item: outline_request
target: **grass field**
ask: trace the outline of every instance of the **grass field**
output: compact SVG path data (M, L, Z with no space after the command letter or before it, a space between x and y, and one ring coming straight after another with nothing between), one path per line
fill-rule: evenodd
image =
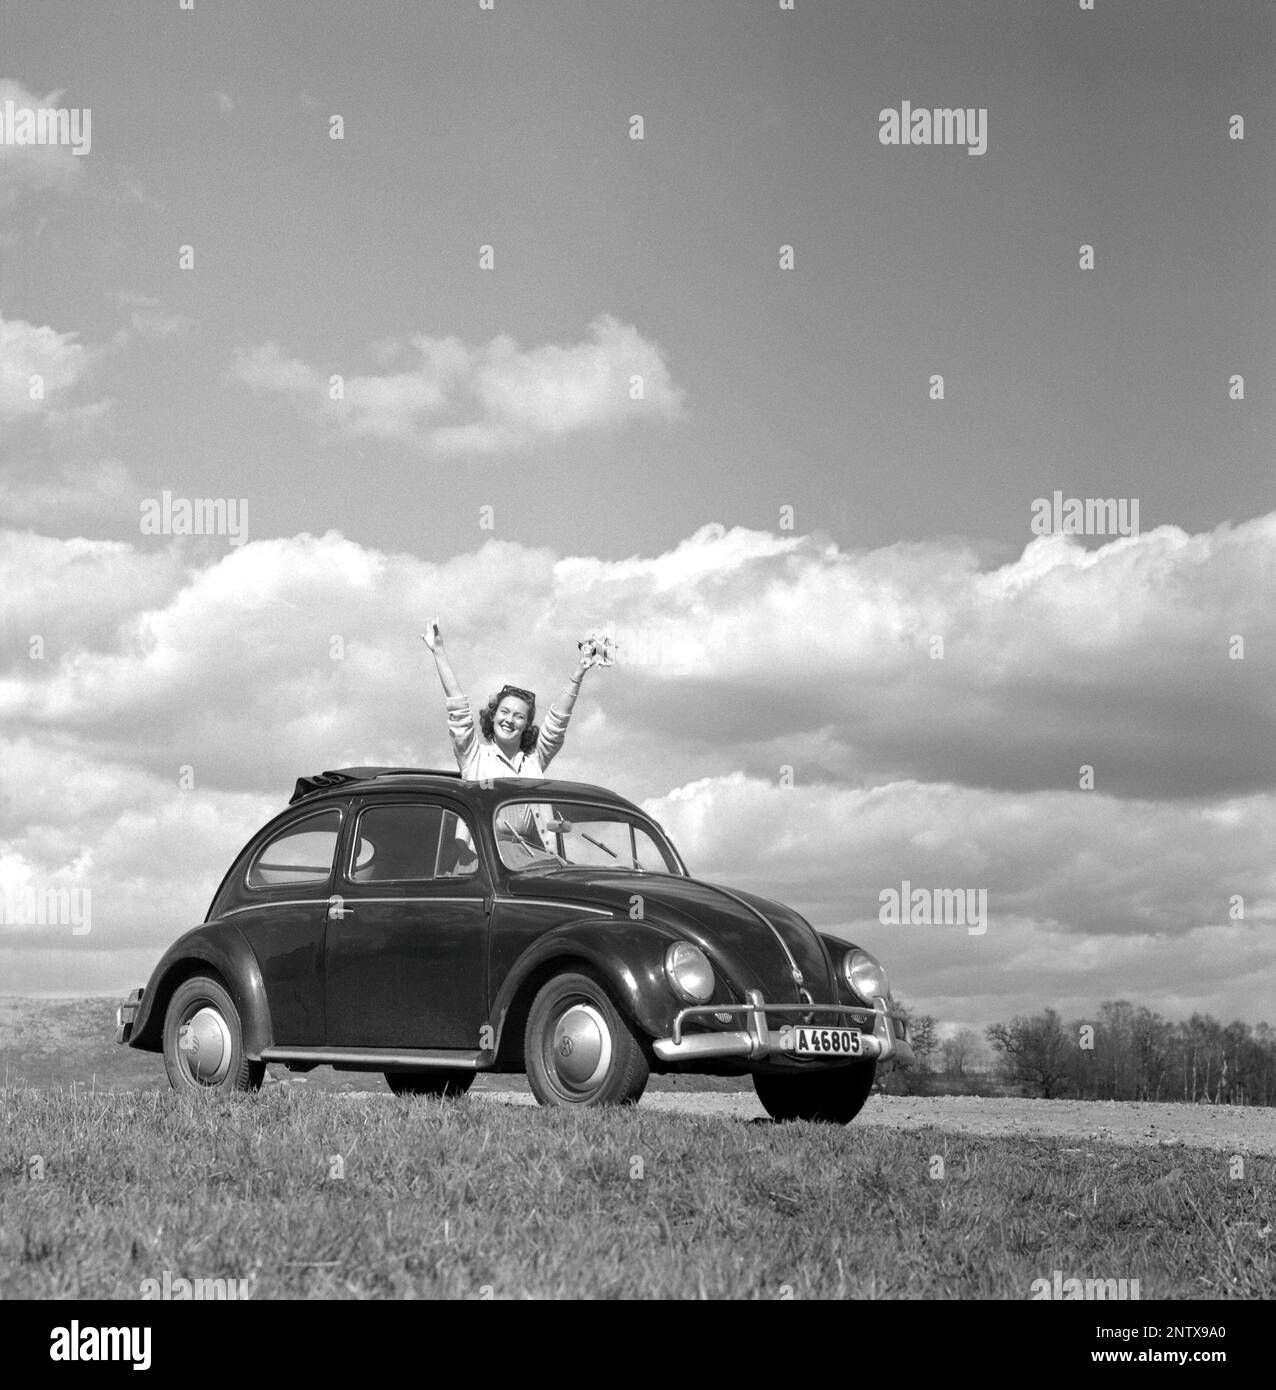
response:
M576 1114L508 1106L475 1095L458 1102L331 1094L278 1086L246 1098L180 1097L164 1091L110 1094L9 1088L0 1095L0 1298L139 1298L146 1279L246 1279L250 1298L319 1297L1029 1298L1036 1278L1139 1279L1142 1299L1269 1297L1276 1282L1271 1192L1276 1160L1251 1157L1243 1179L1231 1178L1224 1154L1136 1149L1092 1143L1071 1152L1057 1142L714 1119L633 1110Z
M148 1090L168 1093L169 1085L161 1055L114 1044L115 1008L122 998L61 998L47 999L0 995L0 1086L39 1089L68 1089L74 1085L99 1092ZM298 1089L331 1093L386 1090L380 1074L337 1072L325 1066L303 1076L290 1075L283 1066L274 1065L267 1069L268 1086L281 1080ZM650 1090L678 1090L753 1091L749 1078L675 1077L653 1076ZM522 1076L480 1076L475 1083L479 1090L527 1090L526 1081Z

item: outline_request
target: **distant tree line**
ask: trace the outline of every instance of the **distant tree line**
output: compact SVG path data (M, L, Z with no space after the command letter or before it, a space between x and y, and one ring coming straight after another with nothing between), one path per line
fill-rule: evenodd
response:
M1224 1025L1208 1014L1194 1013L1187 1021L1170 1022L1148 1008L1120 1000L1102 1003L1096 1017L1065 1023L1055 1009L990 1025L982 1035L965 1028L949 1039L938 1039L934 1017L908 1012L908 1035L917 1059L914 1068L894 1071L883 1083L887 1092L1000 1094L1009 1089L1033 1097L1190 1102L1262 1106L1276 1105L1276 1030L1265 1022L1254 1025L1239 1021Z

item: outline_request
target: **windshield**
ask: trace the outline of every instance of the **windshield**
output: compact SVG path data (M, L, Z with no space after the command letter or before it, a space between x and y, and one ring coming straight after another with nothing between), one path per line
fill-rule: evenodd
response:
M618 809L577 803L525 802L506 803L493 814L496 842L503 863L510 870L525 871L566 867L584 867L684 875L675 852L654 824Z

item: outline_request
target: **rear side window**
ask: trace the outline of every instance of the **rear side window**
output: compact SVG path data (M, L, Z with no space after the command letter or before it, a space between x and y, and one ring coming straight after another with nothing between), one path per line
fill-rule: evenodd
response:
M421 803L371 807L363 811L358 824L350 876L352 882L368 883L467 877L477 872L478 862L471 831L454 811L435 805Z
M259 851L249 868L246 881L249 888L322 882L328 879L333 865L341 823L340 811L331 809L294 823L271 840Z

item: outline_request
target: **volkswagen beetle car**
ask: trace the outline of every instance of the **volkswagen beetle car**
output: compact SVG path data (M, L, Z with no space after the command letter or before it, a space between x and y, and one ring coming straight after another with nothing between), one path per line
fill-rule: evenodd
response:
M463 1094L479 1072L524 1073L542 1105L575 1106L636 1102L653 1071L750 1075L762 1104L773 1117L849 1122L866 1102L878 1062L913 1057L882 966L865 950L814 930L797 912L763 898L692 878L662 828L636 805L600 787L555 780L462 781L456 773L357 767L300 779L288 808L251 838L217 889L204 923L179 938L118 1012L116 1041L162 1054L171 1084L179 1089L253 1090L271 1061L303 1073L317 1066L382 1073L396 1094Z

